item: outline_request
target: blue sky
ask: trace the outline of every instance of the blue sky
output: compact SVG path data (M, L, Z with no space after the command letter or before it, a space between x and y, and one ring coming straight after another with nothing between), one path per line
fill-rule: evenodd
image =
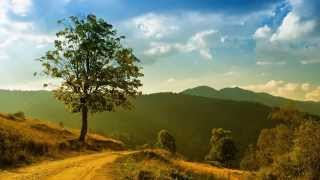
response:
M55 38L54 33L63 28L57 25L57 20L73 15L82 15L93 13L111 23L117 28L119 33L126 36L125 44L133 48L138 57L142 60L142 65L145 76L143 80L144 85L142 89L144 93L148 93L164 91L173 91L178 92L184 89L200 85L207 85L218 89L233 86L237 86L248 89L301 100L320 101L320 78L319 74L320 62L320 12L316 10L320 5L320 1L316 0L204 0L200 1L182 0L141 1L118 0L0 0L0 89L26 89L31 90L42 89L42 84L49 81L51 85L49 88L54 88L58 82L50 80L32 76L33 72L37 72L41 70L40 64L34 60L51 48Z

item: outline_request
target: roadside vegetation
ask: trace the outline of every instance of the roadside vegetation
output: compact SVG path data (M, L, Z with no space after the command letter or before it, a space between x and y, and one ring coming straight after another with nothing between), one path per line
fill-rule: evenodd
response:
M117 159L112 168L114 169L116 179L122 180L123 179L175 179L173 178L182 179L187 179L190 175L186 172L173 166L174 165L170 162L176 157L167 151L158 149L159 150L145 150L141 151L121 157L121 158Z
M80 153L90 153L108 149L115 150L121 150L125 148L122 142L111 139L95 134L89 134L88 141L82 144L78 142L77 137L80 131L63 128L56 125L33 119L29 119L21 115L24 113L20 112L19 113L9 114L0 114L0 168L12 167L31 163L42 159L61 158L79 154Z
M203 180L226 179L234 178L251 179L255 177L255 175L249 172L244 171L240 171L223 168L221 166L217 167L216 165L200 163L189 162L180 154L175 150L175 139L168 131L163 129L164 130L159 131L157 141L155 144L155 148L151 149L138 150L132 153L130 153L117 159L115 163L110 167L105 168L112 168L115 179L123 180L128 179L136 179L140 180L149 179L174 180L187 180L196 179ZM229 161L235 160L235 156L230 156L235 147L230 148L231 151L224 151L219 147L223 146L228 149L230 145L224 146L224 138L230 140L229 131L221 129L213 129L213 140L221 141L216 148L212 141L211 144L215 150L211 150L209 154L213 156L217 154L221 155L221 157L228 157L225 159L215 159L218 163L227 166L229 165Z

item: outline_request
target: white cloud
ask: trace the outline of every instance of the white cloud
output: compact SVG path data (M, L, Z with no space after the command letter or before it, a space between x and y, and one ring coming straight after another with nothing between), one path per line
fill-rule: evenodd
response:
M195 59L193 55L197 54L200 55L200 59L211 60L215 58L212 50L222 51L223 48L227 48L237 52L242 51L242 48L248 46L248 40L251 40L251 35L248 29L254 28L255 24L260 21L261 17L270 16L266 13L255 13L248 15L243 15L235 17L220 13L204 13L189 11L174 11L176 12L162 13L149 13L136 17L131 18L119 23L119 28L126 36L128 45L135 47L136 52L142 59L146 59L145 63L153 62L157 60L162 59L161 55L167 58L174 57L176 55L180 56L184 53L192 53L191 57L185 59ZM240 22L245 22L246 28L244 28ZM231 57L234 53L230 53ZM173 55L170 57L167 54Z
M207 30L196 33L190 40L187 46L192 49L195 49L197 47L204 48L208 47L207 46L206 38L211 35L216 33L218 32L212 29L209 30Z
M232 76L236 74L236 72L232 71L230 71L223 74L225 76Z
M209 37L217 32L216 30L210 29L211 30L207 30L199 32L192 36L186 44L179 44L179 43L175 45L176 48L183 52L187 52L198 51L201 56L205 59L210 60L214 59L213 58L210 52L210 47L207 41Z
M0 25L1 23L2 22L7 21L8 18L7 13L13 13L19 16L25 16L29 13L32 6L32 0L1 0L0 3Z
M21 37L21 39L35 43L37 45L43 45L41 46L48 44L53 43L56 37L52 35L40 34L31 34L33 33L25 35L25 37Z
M210 30L207 30L196 33L194 36L192 36L188 43L187 43L185 47L187 51L188 50L203 49L209 48L207 47L208 45L206 39L207 38L211 35L212 35L218 32L210 28Z
M0 52L0 61L5 60L7 60L9 57L7 54L3 53Z
M264 84L257 84L253 85L243 86L243 88L255 91L262 92L267 92L275 94L275 89L284 84L284 82L279 80L271 80Z
M36 46L41 45L45 45L49 44L53 42L55 38L55 36L46 34L39 33L32 30L32 28L25 28L30 26L23 26L28 24L30 23L24 23L16 22L12 21L12 25L8 26L0 26L0 32L4 32L0 35L0 47L3 48L8 48L16 42L22 42L20 41L29 42L35 44Z
M255 39L264 39L270 37L270 36L272 32L271 28L267 25L263 25L265 26L258 28L255 32L253 36Z
M261 66L276 65L284 65L287 63L284 61L273 62L271 61L258 61L257 60L256 65Z
M10 0L10 2L11 10L16 14L22 16L26 16L30 9L32 5L32 0Z
M16 43L25 44L32 44L36 47L40 46L44 46L53 42L55 38L54 36L39 32L33 23L28 21L23 21L13 20L9 15L10 13L14 13L21 16L25 16L29 12L32 5L32 0L1 0L0 3L0 47L3 52L9 51L13 47L11 46L16 46ZM4 56L3 54L1 59L10 59L10 52Z
M147 50L143 53L146 55L158 55L165 54L171 51L173 47L172 46L171 44L159 42L151 42L150 45L150 49Z
M52 80L46 79L44 80L37 80L29 81L21 83L17 83L13 84L14 83L6 84L2 84L0 85L0 89L13 90L29 90L33 91L40 90L53 90L60 86L61 81L59 80ZM44 88L44 83L46 83L47 82L51 82L46 84L49 86L45 87Z
M210 29L211 30L206 30L195 33L186 43L173 43L155 42L151 42L150 44L150 48L145 51L144 52L145 55L155 56L160 55L167 54L172 51L187 52L193 52L195 51L199 53L201 57L208 60L212 60L213 58L210 52L210 47L208 43L207 42L207 38L212 35L216 33L217 31Z
M317 87L308 83L303 83L301 84L293 82L287 82L279 80L271 80L263 84L256 84L244 86L242 86L242 88L250 90L257 92L265 92L276 96L280 96L292 99L301 100L316 101L320 101L320 87Z
M1 0L0 3L0 25L5 22L7 21L7 14L6 14L8 10L8 2L5 0Z
M308 92L310 90L311 86L309 83L304 83L301 85L301 89L304 91Z
M319 25L318 7L320 4L318 0L286 0L286 7L281 9L281 13L275 14L274 18L281 17L283 12L284 14L287 10L291 11L285 15L281 21L279 26L271 29L271 34L264 36L261 29L260 35L267 38L255 38L256 42L256 52L257 62L260 58L273 64L279 62L279 61L299 63L303 65L319 63L318 58L320 54L319 50L320 44L320 37L317 28ZM259 36L258 30L255 36Z
M160 39L178 30L180 28L177 26L172 24L171 21L170 17L168 17L164 15L159 15L151 13L145 15L134 18L133 20L128 22L129 27L132 23L134 26L144 38L151 38Z
M176 82L176 79L174 78L170 78L166 81L169 83L173 83Z
M201 56L205 59L210 60L214 59L213 58L209 51L209 49L200 49L199 52Z
M311 101L320 101L320 86L315 89L309 92L305 95L305 99Z
M228 38L228 36L221 36L220 38L220 42L223 43L225 43Z
M303 2L303 0L289 0L290 4L295 7L298 6L300 6Z
M312 64L316 64L320 63L320 59L312 59L310 60L303 60L299 62L304 65Z
M293 40L304 36L313 31L316 26L316 22L314 20L302 21L300 17L300 16L293 12L289 12L285 18L284 18L282 23L279 27L276 33L275 33L271 36L270 41L284 41Z

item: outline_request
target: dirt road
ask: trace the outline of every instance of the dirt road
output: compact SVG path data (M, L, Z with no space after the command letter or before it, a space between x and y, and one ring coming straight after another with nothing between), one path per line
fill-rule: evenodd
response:
M111 175L106 172L102 172L101 168L106 165L113 162L116 158L126 153L124 152L106 152L97 154L86 155L55 161L49 162L45 162L35 165L30 166L12 171L5 171L0 173L0 180L107 180L112 179Z

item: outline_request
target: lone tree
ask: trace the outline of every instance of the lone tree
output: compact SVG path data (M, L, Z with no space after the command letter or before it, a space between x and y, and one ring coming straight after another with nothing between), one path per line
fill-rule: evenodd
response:
M121 106L129 109L131 105L128 99L130 97L134 97L141 94L137 89L142 85L139 77L143 76L137 64L139 61L133 53L132 49L124 47L120 42L125 36L119 36L113 26L102 19L98 18L94 15L90 15L82 18L74 16L57 22L64 25L65 29L56 34L57 38L54 44L54 50L49 51L43 56L39 60L44 68L44 74L62 80L60 87L54 90L54 94L57 99L63 102L70 111L74 113L82 112L82 126L79 141L84 142L86 137L88 126L88 113L94 113L108 111L114 111L116 107Z

